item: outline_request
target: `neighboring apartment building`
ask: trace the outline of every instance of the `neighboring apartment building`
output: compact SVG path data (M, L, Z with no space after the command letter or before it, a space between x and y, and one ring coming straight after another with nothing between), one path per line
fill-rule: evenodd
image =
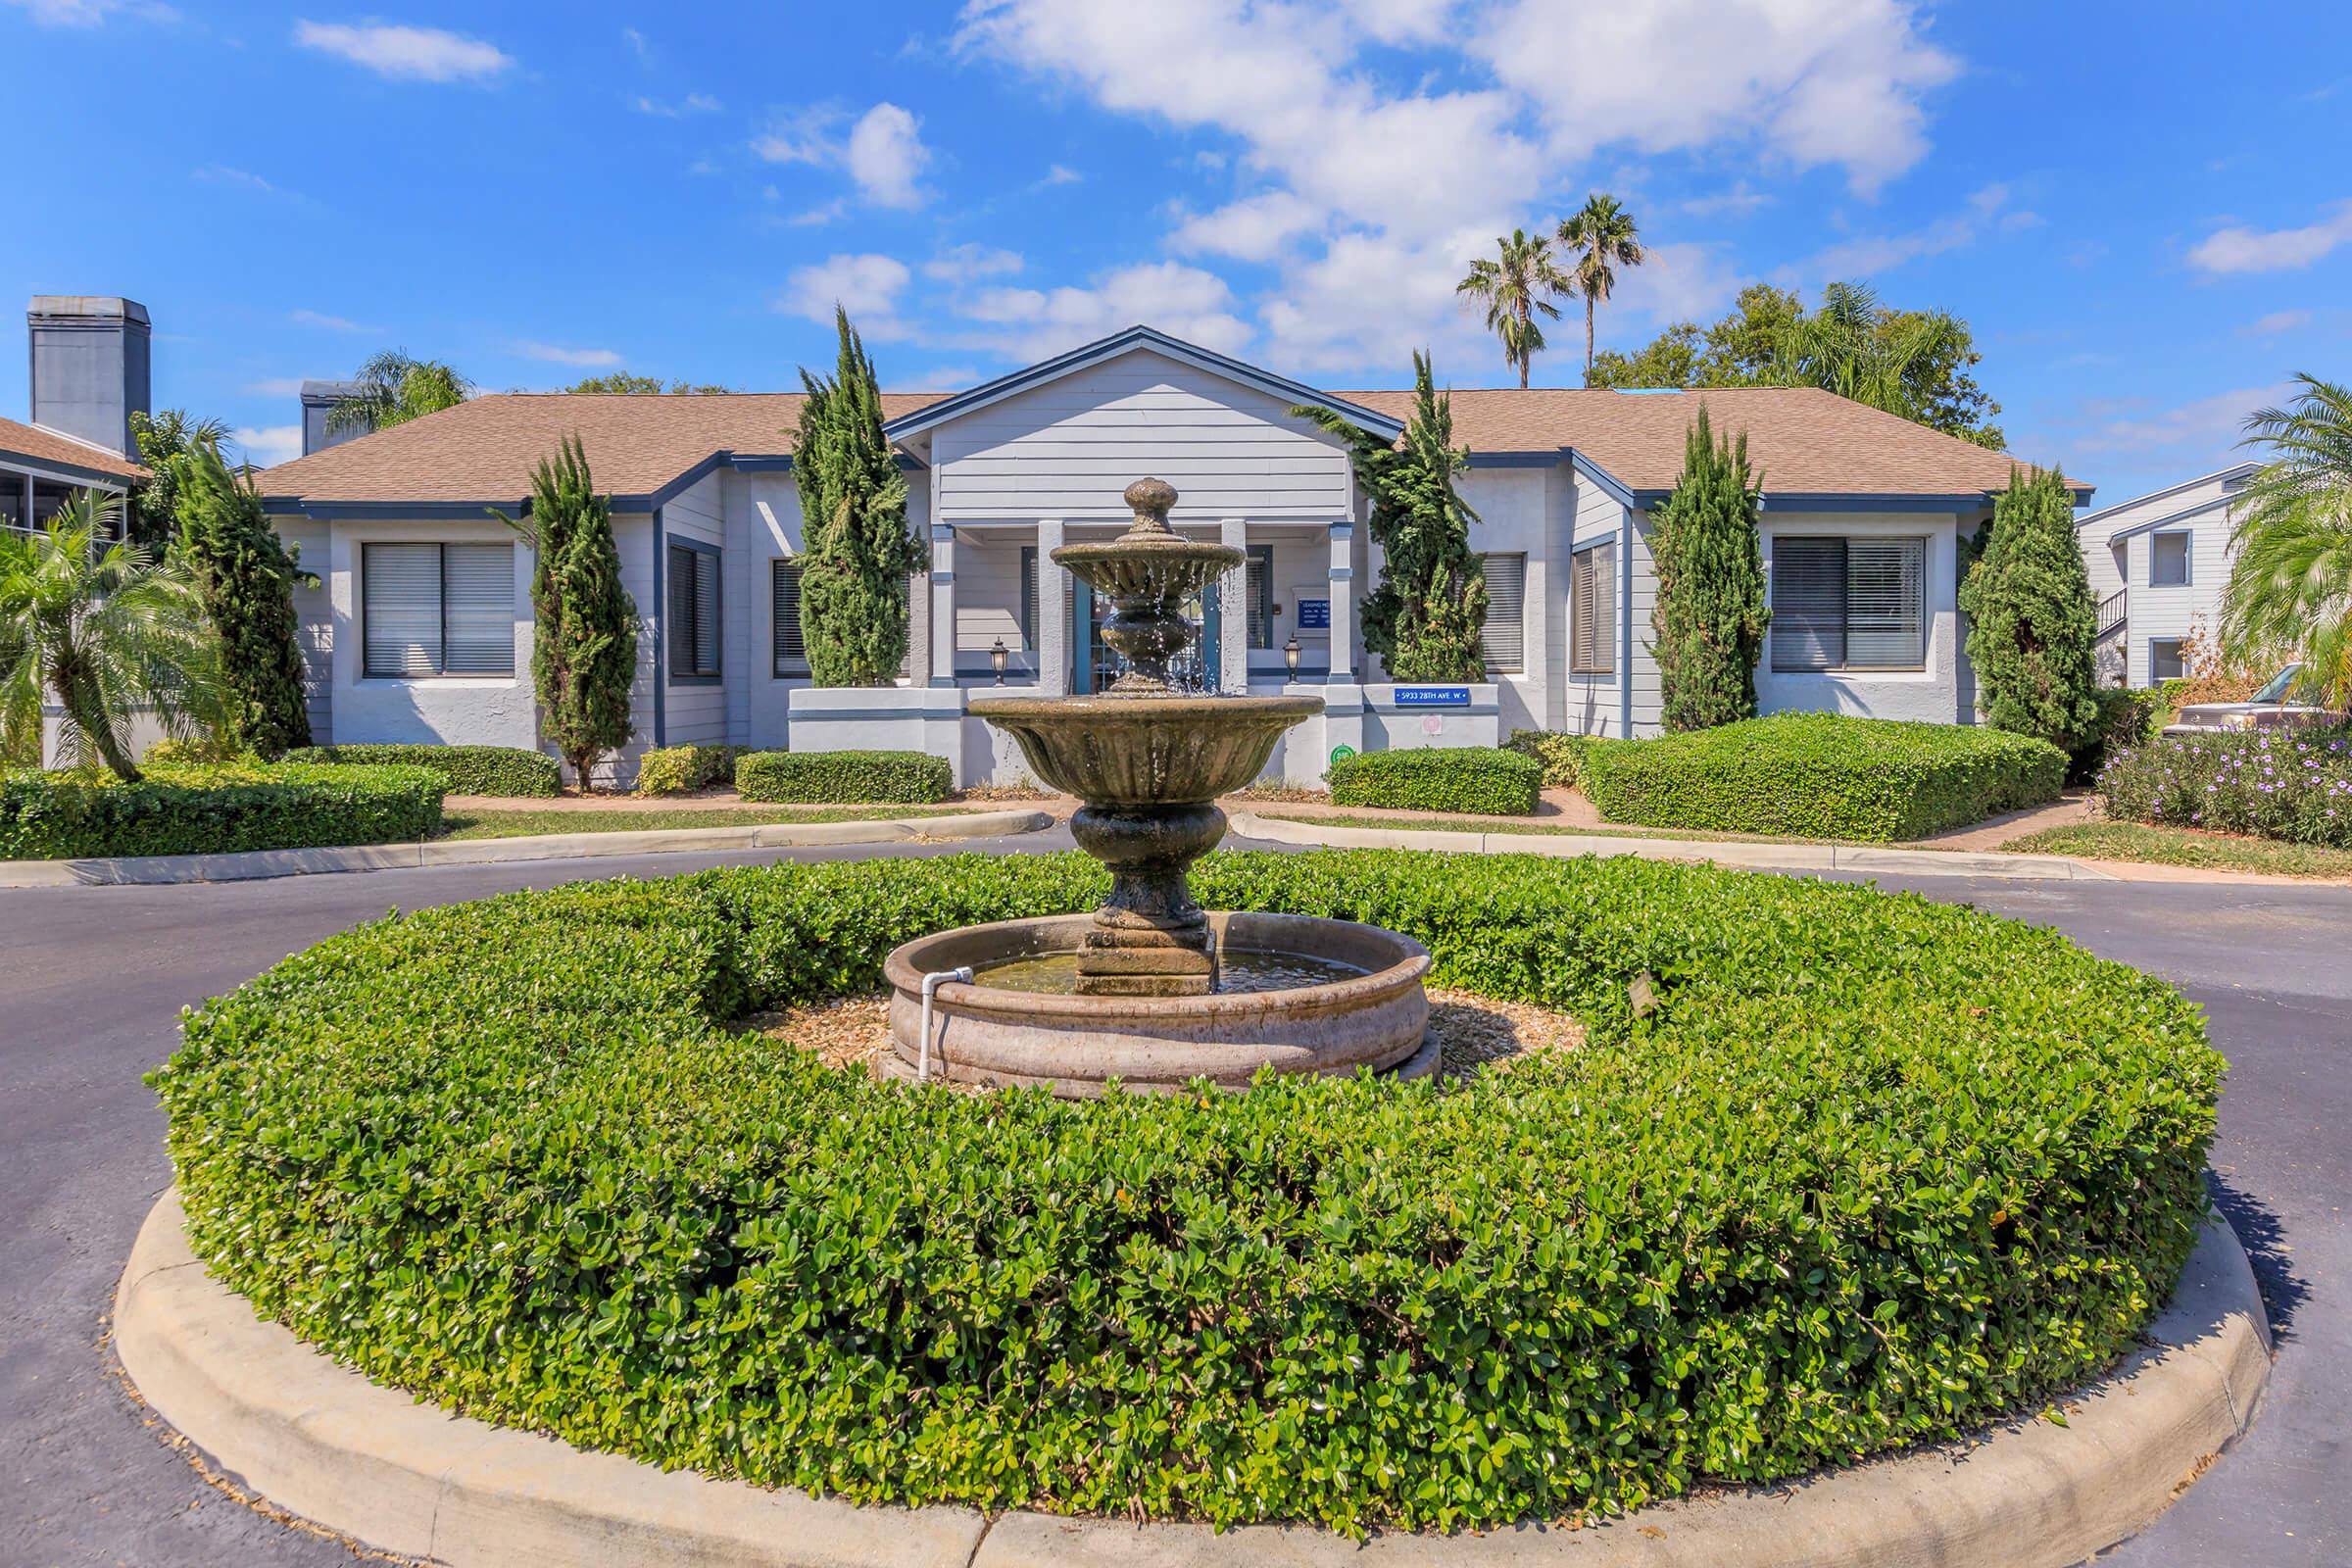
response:
M2075 523L2093 594L2099 603L2098 673L2102 683L2141 688L2186 674L2182 646L2193 629L2210 639L2218 631L2222 599L2232 562L2230 506L2262 466L2250 460L2081 516Z
M150 409L150 321L145 307L126 299L77 296L34 296L27 311L30 399L29 423L0 417L0 527L30 529L48 520L74 489L89 488L123 496L146 473L137 462L128 416Z
M2014 461L1816 389L1454 391L1451 407L1491 599L1486 683L1397 686L1364 649L1357 606L1380 570L1346 448L1291 409L1319 405L1394 438L1410 413L1410 391L1322 391L1139 326L965 392L883 397L929 568L909 581L914 647L897 687L859 692L812 691L799 634L798 582L804 536L790 455L801 395L493 395L268 469L259 482L277 525L323 580L302 598L321 738L541 744L530 687L529 550L489 512L520 513L535 463L575 432L612 505L625 578L641 614L636 739L619 763L625 779L645 747L704 742L812 750L906 744L951 758L963 783L1018 776L1018 756L964 709L965 693L999 680L1051 695L1099 689L1116 670L1099 630L1104 609L1051 560L1061 544L1110 537L1127 522L1119 492L1148 473L1176 486L1178 529L1242 548L1249 562L1197 608L1206 635L1194 676L1219 691L1319 690L1327 711L1290 736L1268 773L1314 780L1341 749L1494 743L1519 727L1637 736L1659 729L1659 678L1645 642L1654 593L1651 512L1673 488L1700 402L1726 436L1744 431L1763 488L1762 533L1775 622L1758 678L1760 706L1968 723L1975 710L1955 596L1961 542L1982 527Z

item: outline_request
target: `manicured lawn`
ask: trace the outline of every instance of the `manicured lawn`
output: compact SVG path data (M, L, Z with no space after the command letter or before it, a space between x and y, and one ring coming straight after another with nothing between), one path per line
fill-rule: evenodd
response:
M864 807L754 809L735 808L595 811L582 810L461 809L444 813L444 839L471 840L570 833L669 830L791 823L821 823L894 819L963 814L954 807Z
M1349 827L1400 830L1642 838L1662 838L1779 843L1858 842L1847 840L1814 840L1759 834L1739 834L1696 829L1662 830L1615 825L1581 826L1557 819L1445 815L1430 813L1308 813L1267 808L1253 810L1259 817Z
M2048 829L1999 846L2003 852L2049 854L2291 876L2352 878L2352 851L2301 845L2272 840L2130 823L2092 822Z

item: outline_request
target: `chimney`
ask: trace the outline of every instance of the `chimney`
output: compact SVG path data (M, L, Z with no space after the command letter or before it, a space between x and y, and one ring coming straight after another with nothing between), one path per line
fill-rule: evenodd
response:
M304 457L371 432L367 426L356 425L329 432L328 420L333 408L359 397L365 384L358 381L321 380L306 379L302 382L300 392Z
M33 296L27 314L30 348L30 421L135 459L137 450L127 422L132 412L149 413L151 392L150 318L144 306L123 298L84 296Z

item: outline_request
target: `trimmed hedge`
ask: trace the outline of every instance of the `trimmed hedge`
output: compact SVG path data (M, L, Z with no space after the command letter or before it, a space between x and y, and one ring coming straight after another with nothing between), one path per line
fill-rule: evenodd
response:
M404 765L429 768L447 779L449 793L484 796L552 798L561 794L563 764L555 758L527 750L500 746L368 743L309 748L288 752L285 760L322 765Z
M1333 764L1328 775L1333 805L1495 815L1527 815L1535 812L1544 781L1544 766L1517 752L1488 748L1383 750L1354 756Z
M2352 849L2352 729L2336 727L2293 732L2268 731L2161 737L2113 757L2098 775L2095 787L2104 813L2114 819L2261 836L2294 843Z
M0 773L0 858L69 858L129 857L347 846L422 840L440 833L444 779L428 769L395 766L353 767L259 762L214 766L154 765L138 783L122 783L112 776L23 770Z
M637 794L651 796L678 793L732 782L737 761L752 751L748 746L688 745L647 751L642 757L636 786Z
M2082 1382L2127 1348L2171 1288L2195 1237L2222 1066L2196 1009L2167 987L2034 927L1909 896L1651 861L1355 853L1211 855L1195 872L1205 905L1378 922L1429 946L1437 983L1577 1012L1586 1045L1464 1083L1265 1079L1249 1095L1054 1101L1034 1090L981 1096L881 1083L725 1022L750 1010L875 989L890 946L941 926L1090 908L1107 878L1078 855L783 865L556 888L392 918L338 935L184 1018L184 1046L156 1075L195 1250L261 1311L371 1377L472 1414L660 1462L870 1500L1370 1527L1473 1527L1628 1508L1712 1479L1760 1482L1955 1433ZM1626 988L1647 970L1662 1005L1637 1019Z
M746 801L786 804L934 804L948 800L955 784L948 760L922 753L900 751L840 751L803 753L756 752L743 756L735 764L734 780L739 794Z
M1506 744L1508 750L1536 759L1543 770L1543 784L1546 787L1581 787L1583 757L1597 737L1526 729L1514 730Z
M1913 839L2058 798L2069 762L2064 751L2036 739L1981 727L1869 719L1815 713L1786 713L1644 741L1596 740L1586 745L1581 770L1583 792L1607 820L1617 823L1877 842Z

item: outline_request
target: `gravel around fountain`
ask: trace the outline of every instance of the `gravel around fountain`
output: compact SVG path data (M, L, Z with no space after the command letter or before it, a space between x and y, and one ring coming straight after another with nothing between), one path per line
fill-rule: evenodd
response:
M1523 1058L1544 1052L1578 1049L1585 1039L1582 1023L1566 1013L1453 989L1429 987L1430 1027L1439 1037L1443 1054L1439 1076L1464 1080L1487 1068L1508 1072ZM870 994L760 1012L744 1020L744 1027L807 1050L830 1066L866 1065L870 1071L891 1054L887 994ZM949 1086L967 1093L984 1092L985 1086L952 1082Z

